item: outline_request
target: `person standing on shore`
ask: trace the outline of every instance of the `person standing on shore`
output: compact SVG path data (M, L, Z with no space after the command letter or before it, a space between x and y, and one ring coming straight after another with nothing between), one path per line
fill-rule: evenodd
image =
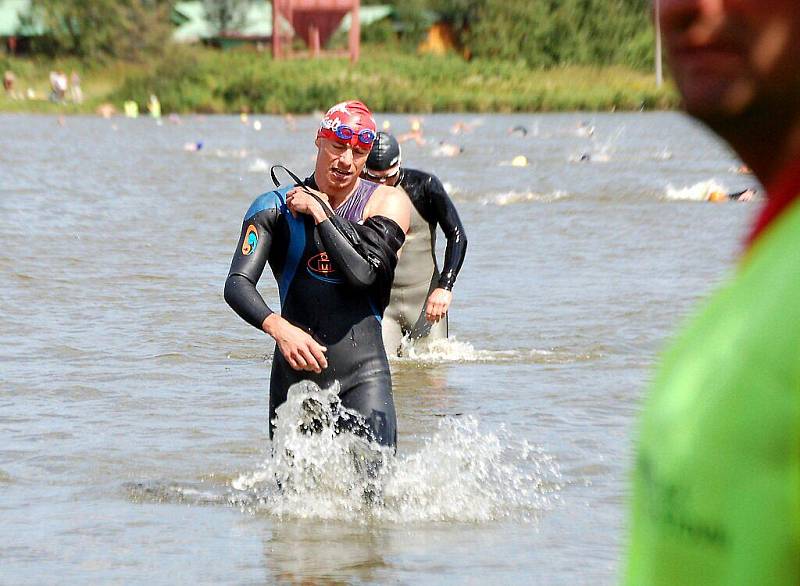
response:
M5 70L3 78L3 84L4 90L12 99L16 99L15 88L16 75L10 70Z
M694 584L712 585L800 585L800 2L796 0L660 0L660 23L672 71L688 112L726 140L766 188L767 201L756 221L733 279L714 295L666 355L643 412L633 480L631 536L627 559L626 582L630 586Z

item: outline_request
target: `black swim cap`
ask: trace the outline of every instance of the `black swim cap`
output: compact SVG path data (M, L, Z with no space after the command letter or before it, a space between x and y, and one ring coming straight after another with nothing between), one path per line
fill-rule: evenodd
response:
M392 135L385 132L379 131L374 141L373 146L366 163L367 168L374 171L384 171L393 167L399 164L401 159L401 152L399 143Z

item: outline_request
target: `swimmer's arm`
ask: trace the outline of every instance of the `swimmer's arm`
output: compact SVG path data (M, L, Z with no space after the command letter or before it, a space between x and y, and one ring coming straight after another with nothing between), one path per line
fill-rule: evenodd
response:
M444 263L438 285L441 289L451 291L463 263L466 254L467 244L467 238L464 228L454 204L448 195L441 182L435 177L431 176L426 183L426 195L433 209L436 219L442 228L447 240Z
M405 194L394 188L381 186L373 195L365 214L365 223L361 226L355 226L340 217L328 218L319 202L301 190L290 190L286 203L293 212L308 214L313 218L319 235L330 259L352 285L361 289L373 285L381 274L386 272L379 258L396 257L397 251L401 246L410 221L410 202ZM344 231L355 232L362 245L358 247L344 235ZM379 254L374 254L374 247L382 248ZM368 242L362 240L368 235L372 236ZM372 255L368 248L373 246ZM384 216L381 221L376 216Z
M293 214L302 213L312 217L317 227L317 231L328 256L349 282L356 287L363 288L371 286L375 281L377 277L376 269L363 252L358 250L344 232L355 233L355 228L345 219L338 217L329 218L318 199L327 200L326 195L307 186L306 188L294 188L287 193L287 206Z
M409 227L411 203L405 193L393 187L381 186L373 195L364 213L364 221L362 225L352 227L359 234L360 244L358 251L332 224L332 220L326 220L318 225L320 236L325 244L329 255L338 268L344 272L349 282L358 287L366 287L373 284L379 277L390 282L393 277L398 252L402 245ZM336 217L335 222L347 222Z
M274 209L268 209L246 219L243 223L239 240L224 287L224 297L229 306L245 321L262 331L265 319L273 313L255 287L268 260L272 242L273 228L277 221L278 211Z
M353 244L334 223L341 224L351 224L343 218L326 219L317 225L318 232L330 259L353 286L361 288L369 287L379 280L391 282L396 262L398 252L404 241L404 234L396 222L384 216L374 216L365 220L363 225L340 226L352 230L356 233L358 245Z

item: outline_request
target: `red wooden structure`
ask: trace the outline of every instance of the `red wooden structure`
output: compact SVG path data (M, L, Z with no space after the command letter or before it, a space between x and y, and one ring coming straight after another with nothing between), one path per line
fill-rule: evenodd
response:
M351 61L357 62L360 52L360 21L359 16L360 0L273 0L272 16L273 20L272 50L275 60L286 56L286 51L282 45L285 41L279 33L279 20L281 16L293 26L295 33L303 39L314 57L319 57L322 48L336 30L347 13L351 13L351 24L349 34L349 50Z

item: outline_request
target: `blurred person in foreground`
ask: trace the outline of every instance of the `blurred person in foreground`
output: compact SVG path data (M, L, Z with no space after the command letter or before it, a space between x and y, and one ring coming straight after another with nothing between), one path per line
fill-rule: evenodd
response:
M325 388L338 381L341 405L362 417L347 429L385 446L396 446L396 417L388 362L381 338L381 318L388 301L397 255L408 229L411 203L398 189L365 181L359 177L374 143L376 126L372 114L362 102L350 101L335 105L325 114L316 136L317 155L314 173L300 185L280 188L257 197L246 213L225 287L225 300L245 321L274 338L276 346L271 370L269 412L271 439L274 433L275 409L285 401L290 385L307 379ZM281 314L273 312L255 288L268 262L279 288Z
M439 179L426 172L402 167L400 143L390 134L378 131L376 140L362 173L363 178L402 189L413 203L410 226L396 272L389 305L385 311L383 325L383 340L388 355L400 354L402 337L408 336L413 340L425 338L429 341L446 339L448 335L447 313L452 301L452 289L466 254L467 236L456 209ZM447 240L443 271L439 272L436 257L436 226L441 226Z
M686 110L728 142L766 188L767 201L751 232L734 278L711 298L666 355L644 408L635 465L631 533L626 576L627 584L800 585L800 201L800 2L796 0L660 0L660 21L671 67Z

